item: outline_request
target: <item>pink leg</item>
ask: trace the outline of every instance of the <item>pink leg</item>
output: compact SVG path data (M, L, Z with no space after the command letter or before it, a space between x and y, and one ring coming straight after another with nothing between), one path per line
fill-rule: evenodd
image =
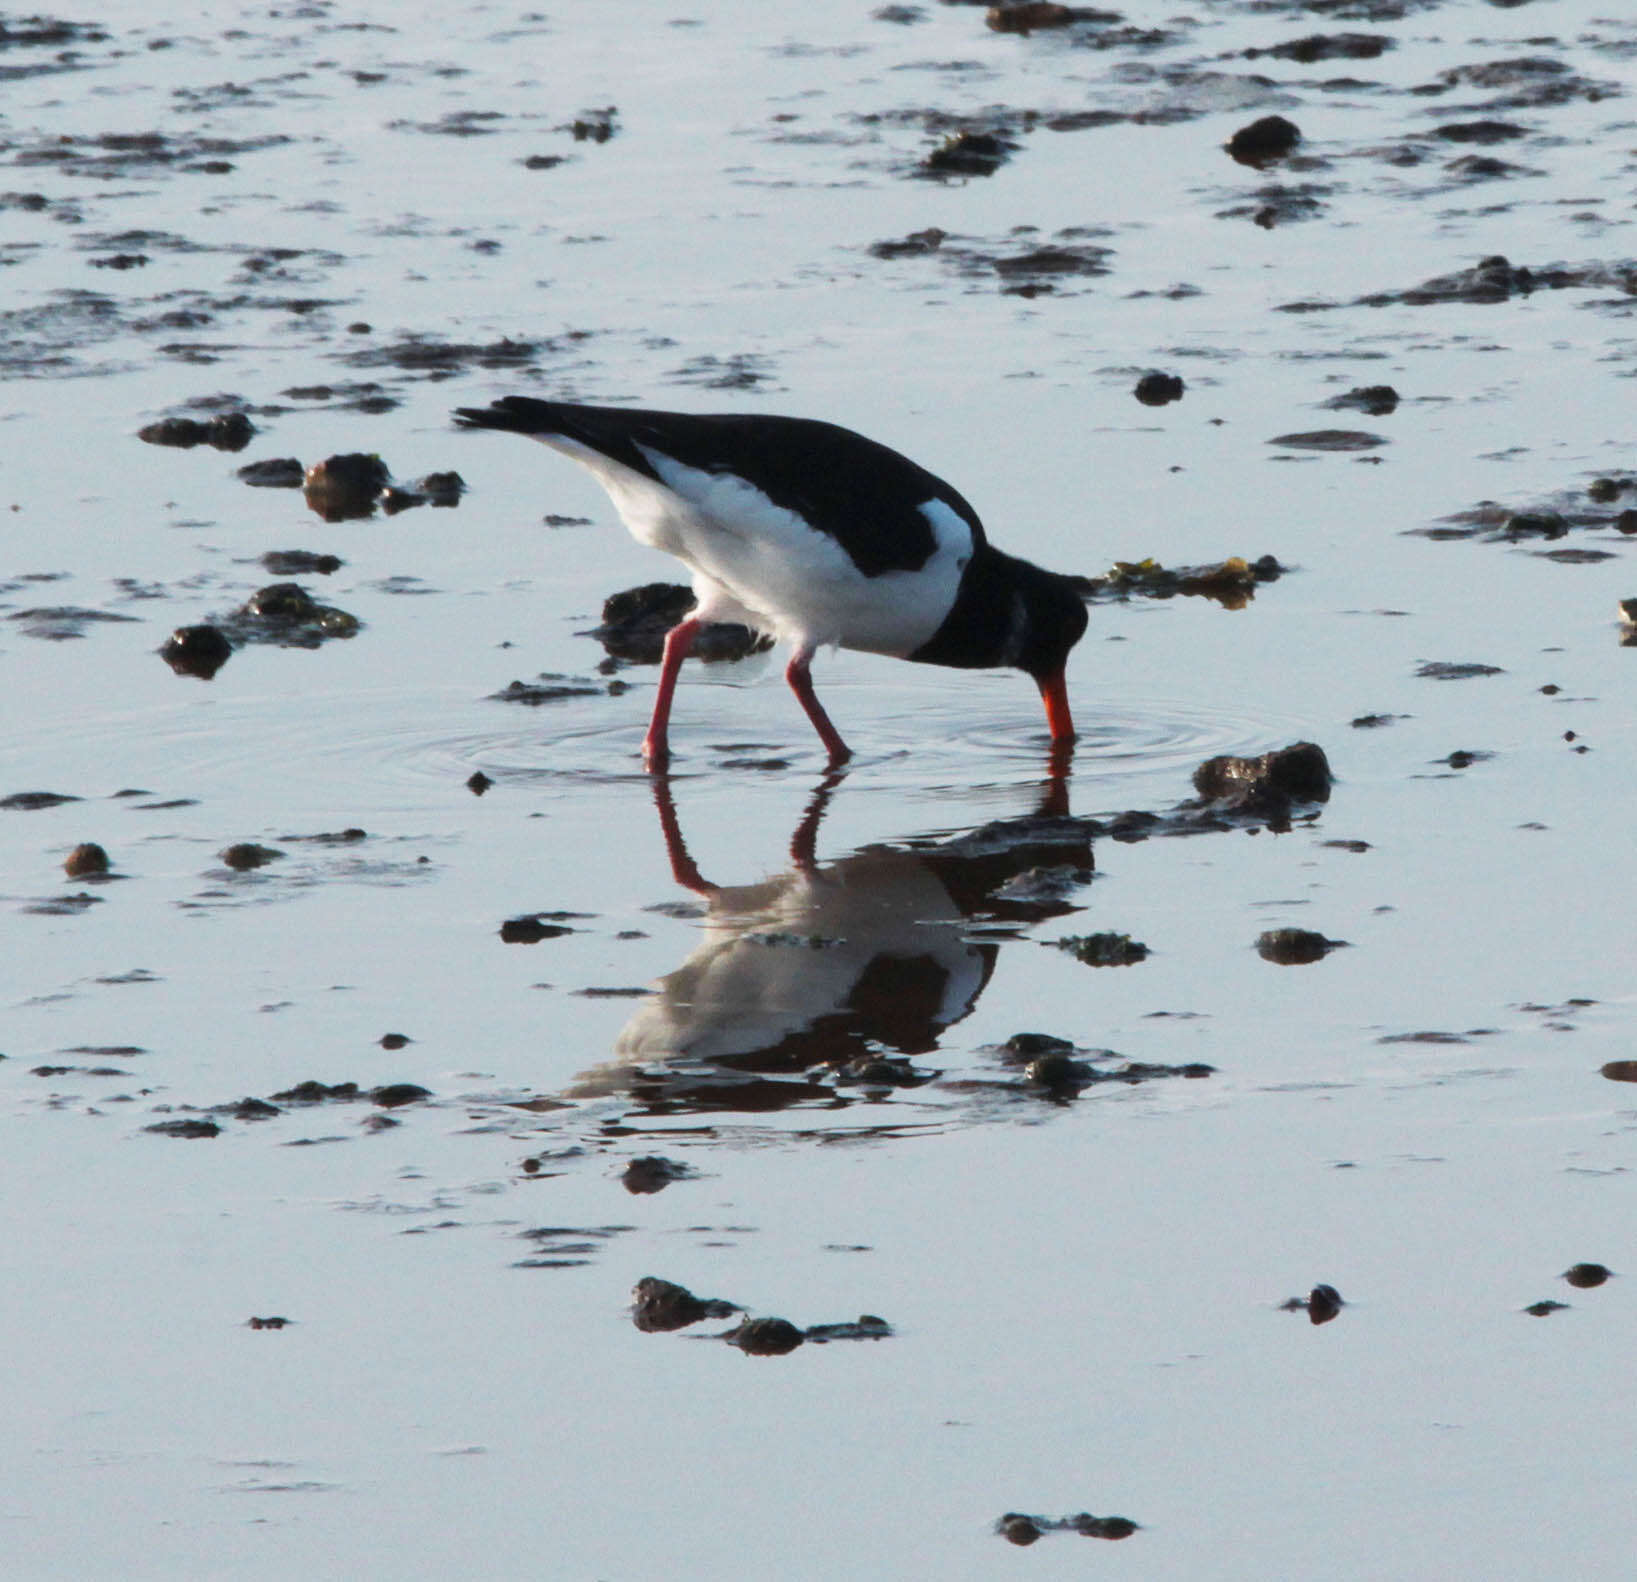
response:
M836 766L848 760L852 755L817 699L810 673L813 650L805 647L797 650L790 660L786 670L786 679L829 752L831 765Z
M669 757L668 738L668 724L674 691L682 663L689 653L702 623L696 618L689 618L674 626L667 634L664 645L661 671L649 727L642 745L643 758L650 768L663 768Z

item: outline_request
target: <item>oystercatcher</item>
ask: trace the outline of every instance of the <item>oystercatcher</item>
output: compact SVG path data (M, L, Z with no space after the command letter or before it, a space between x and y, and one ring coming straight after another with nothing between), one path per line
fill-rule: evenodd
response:
M833 645L951 667L1023 669L1038 683L1054 746L1075 739L1065 682L1066 657L1087 626L1086 610L1070 579L992 548L975 511L952 486L882 444L828 422L769 415L700 415L550 402L514 396L454 414L463 426L516 432L543 442L579 463L602 484L636 540L682 559L691 571L697 607L667 635L644 757L656 769L668 761L668 722L678 673L701 625L733 621L787 640L794 649L785 676L836 766L851 756L816 696L809 667L820 646Z

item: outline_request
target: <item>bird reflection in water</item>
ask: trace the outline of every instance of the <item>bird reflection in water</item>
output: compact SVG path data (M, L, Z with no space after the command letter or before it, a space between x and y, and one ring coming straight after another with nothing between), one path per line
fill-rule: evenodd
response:
M843 774L834 771L819 784L790 842L788 871L755 885L715 884L701 875L683 837L669 777L657 776L652 789L674 878L706 902L702 940L684 962L660 980L620 1034L610 1061L583 1074L567 1095L579 1098L627 1093L655 1112L768 1112L796 1105L844 1106L853 1094L920 1085L938 1073L914 1062L936 1050L947 1030L970 1014L994 973L1001 938L1013 927L1078 909L1062 893L1089 878L1093 862L1089 826L1067 816L1066 753L1058 752L1036 813L944 839L929 837L869 847L822 865L815 854L819 827Z

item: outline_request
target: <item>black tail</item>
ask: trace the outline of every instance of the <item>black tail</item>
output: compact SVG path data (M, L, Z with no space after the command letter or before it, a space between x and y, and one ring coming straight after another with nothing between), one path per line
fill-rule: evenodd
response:
M562 432L559 405L526 397L510 396L494 401L488 408L459 408L453 414L461 427L490 429L532 435Z

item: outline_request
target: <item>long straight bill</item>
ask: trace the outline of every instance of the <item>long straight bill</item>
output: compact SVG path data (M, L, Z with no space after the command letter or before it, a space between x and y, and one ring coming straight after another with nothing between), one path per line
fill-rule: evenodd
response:
M1054 675L1040 679L1038 683L1044 704L1051 737L1055 744L1073 743L1076 736L1067 695L1065 671L1059 671Z

